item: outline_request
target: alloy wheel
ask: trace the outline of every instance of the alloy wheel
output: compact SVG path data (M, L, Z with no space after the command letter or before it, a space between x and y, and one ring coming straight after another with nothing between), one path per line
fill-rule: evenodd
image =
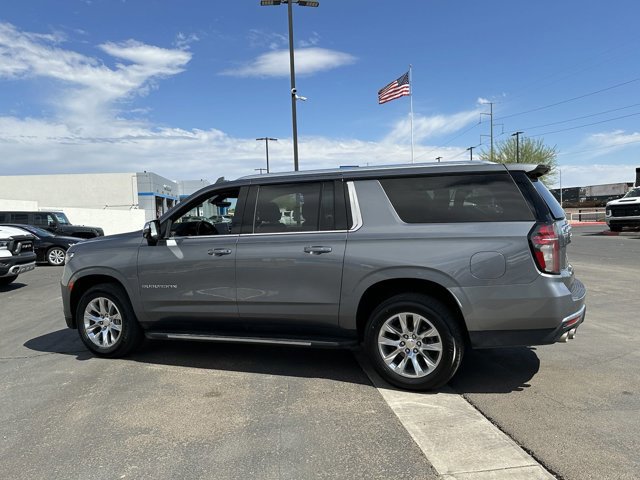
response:
M86 307L83 315L84 329L88 339L94 344L101 348L108 348L112 347L120 340L122 332L122 316L116 304L110 299L103 297L97 297L89 302Z
M401 376L409 378L422 378L433 373L441 361L443 348L440 334L431 322L423 316L412 312L402 312L391 316L381 326L377 339L379 352L384 363L391 371Z

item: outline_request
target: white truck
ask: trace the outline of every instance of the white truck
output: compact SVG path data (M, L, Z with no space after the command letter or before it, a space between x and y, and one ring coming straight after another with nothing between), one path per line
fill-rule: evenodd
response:
M19 274L35 269L36 254L34 252L34 237L20 229L4 226L0 226L0 287L8 285L16 279Z

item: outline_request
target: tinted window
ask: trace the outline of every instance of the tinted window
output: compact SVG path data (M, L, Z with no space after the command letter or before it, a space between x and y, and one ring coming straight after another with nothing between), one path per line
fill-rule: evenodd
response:
M47 226L49 225L48 220L48 216L50 219L50 215L43 213L34 213L33 216L34 220L33 223L34 225Z
M333 182L319 182L315 183L288 184L284 185L264 185L259 187L253 221L253 233L266 233L334 230L336 226L334 213L335 209L335 190Z
M506 174L499 174L455 175L427 176L405 178L383 179L380 182L400 218L407 223L487 222L520 221L534 220L533 214L510 176Z
M28 223L28 214L26 213L14 213L12 214L11 215L11 222L16 223L21 223L25 224Z
M565 214L563 209L555 198L542 182L538 180L531 181L539 194L544 200L548 207L551 212L554 219L559 220L565 218Z

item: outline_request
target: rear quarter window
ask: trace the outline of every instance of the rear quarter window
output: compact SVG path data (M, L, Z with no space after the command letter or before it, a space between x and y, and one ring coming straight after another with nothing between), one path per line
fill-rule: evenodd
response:
M534 220L534 215L509 174L444 175L381 179L380 183L401 220L407 223L447 223L529 221Z
M548 207L552 215L555 220L560 220L565 218L565 214L563 209L553 195L540 180L536 179L531 181L538 193L543 199Z

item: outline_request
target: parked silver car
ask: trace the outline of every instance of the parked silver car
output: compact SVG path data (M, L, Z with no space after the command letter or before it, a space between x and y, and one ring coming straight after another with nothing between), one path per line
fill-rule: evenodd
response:
M572 338L585 315L585 287L576 279L565 252L572 236L563 211L539 179L548 167L522 164L507 165L479 162L462 162L260 175L212 185L196 193L139 232L107 237L71 246L62 279L64 313L68 327L77 329L85 345L98 356L117 357L131 353L143 338L349 348L360 344L379 373L392 384L409 389L421 390L440 387L455 374L466 348L546 344ZM213 208L235 211L230 229L219 229L197 213ZM283 211L292 211L290 221L282 220Z

